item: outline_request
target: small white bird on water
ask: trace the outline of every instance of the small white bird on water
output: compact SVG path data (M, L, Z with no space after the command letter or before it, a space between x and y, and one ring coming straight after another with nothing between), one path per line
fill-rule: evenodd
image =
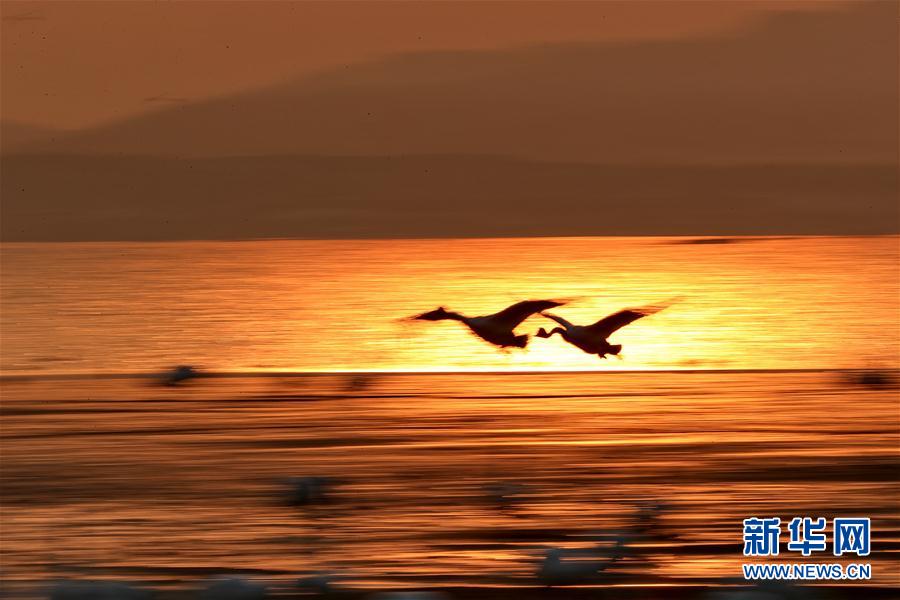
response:
M604 546L598 545L592 548L578 549L549 548L545 553L537 574L538 581L547 586L556 586L579 585L597 583L603 580L605 571L621 559L626 553L626 544L632 539L626 534L615 535L612 546Z
M450 596L442 592L420 591L408 591L404 592L381 592L365 597L370 600L450 600Z
M338 575L326 572L321 572L302 577L296 580L296 589L305 594L310 594L322 597L329 597L338 596L347 591L339 585L341 581L346 579L347 575Z
M723 589L713 590L702 596L702 600L825 600L832 596L820 588L802 585L796 585L789 581L756 581L752 582L742 579L727 578L722 580Z
M527 300L515 304L497 313L482 316L468 317L455 312L449 311L443 307L411 317L409 319L430 321L453 320L463 323L476 335L482 339L496 346L503 348L511 347L526 348L529 339L529 335L516 335L514 331L521 323L531 316L539 312L564 305L567 302L555 300Z
M240 577L221 577L210 580L204 590L200 592L199 596L200 600L265 600L267 596L267 590L266 586L261 584L252 582Z

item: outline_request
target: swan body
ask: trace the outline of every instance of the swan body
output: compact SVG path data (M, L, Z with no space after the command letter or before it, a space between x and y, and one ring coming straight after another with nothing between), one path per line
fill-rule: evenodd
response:
M517 303L497 313L482 316L468 317L455 312L449 311L443 307L412 317L415 320L437 321L442 320L453 320L461 322L477 336L491 344L504 348L511 347L526 348L529 339L528 335L517 335L514 331L522 322L534 314L563 305L565 302L550 300L529 300Z
M610 335L619 329L643 317L651 315L664 309L667 305L630 309L625 309L603 318L595 323L586 326L576 325L559 316L541 311L541 315L558 323L560 326L548 331L542 328L536 333L537 337L548 338L555 334L559 334L565 341L589 354L594 354L604 359L607 355L614 355L618 356L622 348L621 344L611 344L606 340Z
M629 533L612 534L612 546L603 543L607 536L603 536L604 540L597 539L598 544L591 548L575 549L551 548L546 550L537 575L538 581L547 586L559 586L593 584L603 581L607 576L605 572L625 556L628 551L627 546L632 539Z
M552 548L547 550L536 577L540 582L547 586L585 585L602 581L604 571L617 561L617 557L605 558L597 557L587 560L574 558L586 552L582 551L566 550L560 548Z

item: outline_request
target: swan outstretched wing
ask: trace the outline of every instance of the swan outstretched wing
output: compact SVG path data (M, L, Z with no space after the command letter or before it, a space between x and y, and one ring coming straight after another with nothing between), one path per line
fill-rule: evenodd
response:
M595 323L585 327L586 331L595 336L601 336L605 339L619 329L643 317L651 315L662 310L666 306L652 306L650 307L625 309L610 315L600 320Z
M566 302L550 300L527 300L515 304L499 312L487 317L498 324L509 329L514 329L526 319L536 313L563 305Z
M553 314L542 312L541 311L541 315L558 323L567 329L571 329L574 325L572 323L563 318Z

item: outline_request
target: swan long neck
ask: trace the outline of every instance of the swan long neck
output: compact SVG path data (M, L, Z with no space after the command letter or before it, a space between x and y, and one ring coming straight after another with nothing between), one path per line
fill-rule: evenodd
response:
M468 322L468 318L458 313L451 311L445 311L445 315L444 315L443 319L448 320L452 320L459 321L464 323Z
M561 327L556 327L548 331L543 328L540 328L536 335L541 338L550 338L553 334L558 334L563 337L565 337L565 329Z

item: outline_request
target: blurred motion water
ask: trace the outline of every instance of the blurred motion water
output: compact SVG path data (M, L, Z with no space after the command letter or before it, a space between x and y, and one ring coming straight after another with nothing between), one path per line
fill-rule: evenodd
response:
M878 590L886 598L900 587L900 519L898 378L900 365L900 249L897 237L699 240L667 238L42 244L3 245L0 467L2 490L2 594L29 598L43 581L65 577L121 578L177 595L208 576L241 574L284 585L300 576L334 572L355 589L443 588L460 597L520 597L539 588L535 573L547 548L614 547L616 537L629 532L628 552L598 584L628 598L691 596L740 576L742 519L752 516L871 516L873 521L873 581L846 585L847 598ZM574 302L555 312L586 324L621 308L655 303L678 295L685 300L616 332L610 340L624 345L623 361L600 361L556 340L533 339L527 350L500 353L453 323L408 323L400 318L443 305L467 314L490 313L523 298L572 297ZM669 505L649 527L645 500ZM519 327L526 334L549 322L538 316ZM789 559L834 562L833 556ZM845 369L874 368L863 377Z
M682 238L586 238L552 239L210 242L182 243L7 244L3 245L2 373L129 373L187 363L219 371L443 370L576 369L847 368L900 365L900 313L900 240L896 237L861 238L736 238L728 240L686 240ZM455 323L401 323L397 319L443 305L468 315L488 314L524 298L573 297L577 300L557 313L577 323L590 323L620 308L653 304L677 295L685 299L674 307L622 329L611 340L624 345L624 361L602 361L574 350L559 339L533 340L527 351L500 354ZM518 329L529 334L550 322L537 316Z
M114 577L169 590L188 588L193 580L217 574L247 573L268 581L286 582L303 573L338 572L355 588L424 587L472 589L536 589L535 572L544 548L580 548L634 526L636 503L647 499L669 504L651 535L637 540L602 585L650 599L740 576L742 519L752 516L871 516L873 524L872 582L849 584L848 595L899 585L900 517L897 450L900 438L896 387L851 387L839 372L626 372L622 373L392 374L375 377L361 392L347 388L347 375L245 376L206 378L172 389L129 378L14 379L3 382L3 583L9 592L33 590L36 582L62 576ZM318 476L338 478L330 500L297 507L285 501L285 477ZM483 490L494 482L515 482L523 487L514 511L499 510ZM789 560L835 561L830 553L803 559L797 554Z

